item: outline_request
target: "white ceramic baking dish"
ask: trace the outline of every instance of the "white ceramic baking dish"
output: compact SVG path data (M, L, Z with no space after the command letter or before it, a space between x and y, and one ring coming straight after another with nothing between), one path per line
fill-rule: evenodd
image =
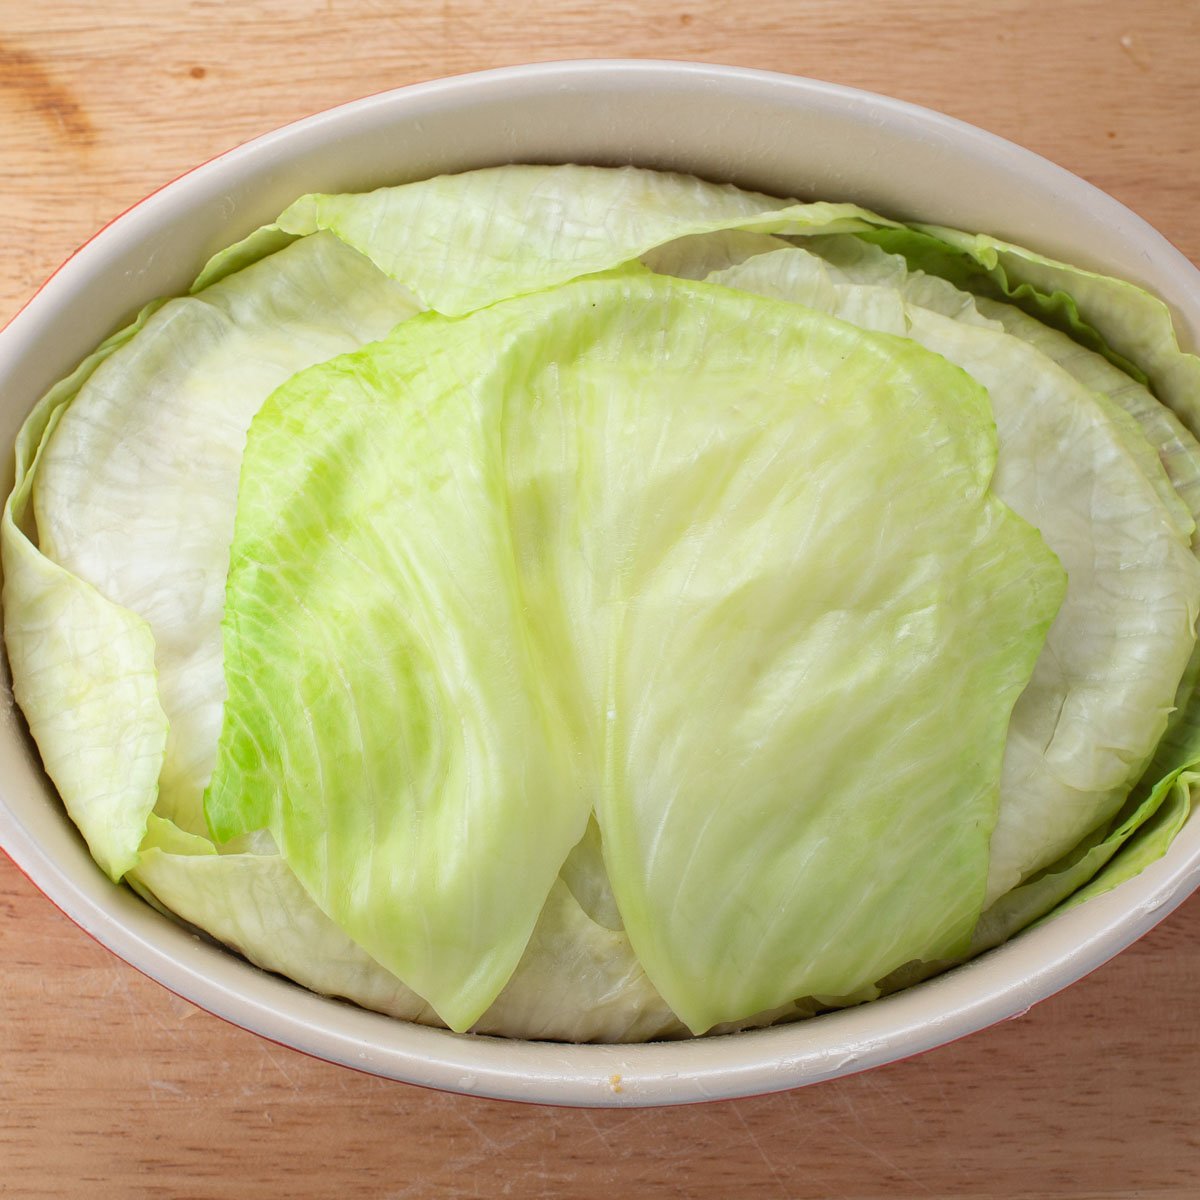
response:
M274 216L304 191L352 191L508 161L626 163L684 171L781 195L855 201L888 214L989 232L1075 263L1129 278L1157 292L1174 307L1185 343L1200 341L1200 272L1141 219L1096 188L1028 151L957 121L895 100L805 79L717 66L639 61L544 63L442 80L385 93L322 113L250 142L172 182L112 222L66 263L0 335L0 445L9 445L34 401L97 343L152 297L184 290L208 255ZM518 1100L576 1105L647 1105L698 1101L792 1088L913 1055L1021 1013L1124 949L1200 885L1200 821L1192 820L1166 857L1129 882L955 971L881 1001L791 1026L687 1042L622 1046L573 1046L458 1035L408 1024L315 995L250 965L162 916L101 874L54 796L6 687L0 740L0 844L37 886L77 924L134 966L199 1006L273 1040L338 1063L427 1086Z

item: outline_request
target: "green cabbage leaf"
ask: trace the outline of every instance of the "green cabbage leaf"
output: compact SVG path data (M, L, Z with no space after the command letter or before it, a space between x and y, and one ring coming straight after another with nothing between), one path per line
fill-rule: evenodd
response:
M223 624L229 701L207 812L222 841L266 826L317 903L364 948L422 995L453 1028L472 1026L511 976L564 861L595 811L620 918L651 981L694 1033L812 993L850 993L932 947L939 956L965 949L982 904L1006 728L1063 595L1063 572L1038 535L989 492L996 441L986 394L965 374L906 340L871 334L810 311L639 272L561 287L460 318L416 317L382 342L299 375L273 395L250 428Z

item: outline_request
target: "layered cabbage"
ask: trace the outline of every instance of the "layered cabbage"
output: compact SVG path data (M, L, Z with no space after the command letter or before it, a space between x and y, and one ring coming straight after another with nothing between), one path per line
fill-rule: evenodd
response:
M1166 306L1140 289L975 233L901 224L849 204L794 202L644 169L510 165L354 195L310 195L206 266L188 295L152 304L40 401L22 430L2 530L5 638L16 695L50 776L100 868L259 965L315 990L409 1020L526 1038L631 1041L742 1029L863 1002L968 958L1122 881L1162 854L1189 815L1200 752L1197 524L1200 499L1200 360L1179 351Z

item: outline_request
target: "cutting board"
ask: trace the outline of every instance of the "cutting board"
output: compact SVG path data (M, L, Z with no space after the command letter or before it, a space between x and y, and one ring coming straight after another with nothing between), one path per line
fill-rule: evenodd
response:
M0 857L0 1196L39 1197L492 1197L909 1198L1143 1197L1166 1200L1200 1197L1200 897L1195 897L1119 958L1021 1018L907 1062L792 1093L695 1107L644 1111L578 1111L522 1106L429 1092L318 1062L227 1025L145 979L76 929ZM1035 149L1119 197L1200 262L1200 5L1193 0L954 3L949 0L794 0L574 3L468 0L392 4L365 0L276 0L235 6L211 0L131 0L109 7L71 0L36 5L0 0L0 322L8 318L67 254L103 223L181 171L247 138L336 103L424 78L524 61L601 56L684 58L766 68L861 86L940 109Z

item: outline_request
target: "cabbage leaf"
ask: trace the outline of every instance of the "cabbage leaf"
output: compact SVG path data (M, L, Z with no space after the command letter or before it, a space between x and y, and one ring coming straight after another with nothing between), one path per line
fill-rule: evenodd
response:
M360 946L428 1000L453 1029L472 1026L513 974L556 877L595 810L618 911L647 976L694 1033L815 993L851 993L922 952L964 948L983 902L1005 729L1062 596L1063 572L1036 532L989 493L996 441L986 394L963 373L909 342L722 288L627 272L496 305L463 319L418 316L375 345L301 374L273 395L250 427L223 624L229 701L206 811L220 840L267 826L308 892Z

